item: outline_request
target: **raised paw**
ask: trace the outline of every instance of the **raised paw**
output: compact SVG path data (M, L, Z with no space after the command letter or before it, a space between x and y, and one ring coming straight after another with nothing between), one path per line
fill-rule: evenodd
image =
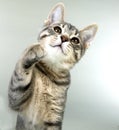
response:
M46 54L44 50L40 45L41 44L37 44L35 45L34 45L26 50L25 54L23 58L23 62L24 60L23 64L24 68L28 68L32 66L34 64L41 60L41 58L43 58Z

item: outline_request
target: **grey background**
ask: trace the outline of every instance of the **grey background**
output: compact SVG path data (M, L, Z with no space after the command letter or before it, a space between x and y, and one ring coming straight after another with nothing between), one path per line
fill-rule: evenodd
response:
M66 9L65 16L65 20L75 25L80 29L92 23L97 23L99 27L98 33L93 41L91 46L84 57L82 59L71 71L72 75L72 81L71 86L68 92L68 99L66 107L63 129L68 130L119 130L119 79L118 81L119 73L119 35L119 0L61 0L64 2ZM44 21L53 5L60 1L56 0L4 0L0 0L0 130L13 130L12 128L14 127L16 118L16 113L11 111L8 107L7 103L7 93L9 81L15 65L22 52L26 47L34 42L36 42L38 33L42 26Z

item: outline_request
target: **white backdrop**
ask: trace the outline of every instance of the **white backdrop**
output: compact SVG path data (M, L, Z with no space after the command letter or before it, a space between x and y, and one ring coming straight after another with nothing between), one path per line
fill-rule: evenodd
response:
M68 93L68 99L66 107L64 122L63 126L63 130L119 130L119 79L118 81L119 73L119 21L119 0L67 0L62 0L64 3L66 8L65 17L66 20L76 26L80 29L88 25L93 23L97 23L99 27L98 33L93 41L91 46L85 55L79 63L75 67L71 72L72 76L72 81L71 86ZM47 16L49 11L53 5L60 1L56 0L26 0L22 1L18 0L0 0L0 130L9 130L13 128L15 124L16 117L16 113L12 112L8 107L7 102L7 94L8 86L11 74L18 59L24 49L29 45L34 42L36 42L38 33L43 24L43 22Z

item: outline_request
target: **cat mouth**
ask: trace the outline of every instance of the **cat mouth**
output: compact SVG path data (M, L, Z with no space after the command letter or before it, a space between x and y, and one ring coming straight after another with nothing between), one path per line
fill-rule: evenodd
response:
M54 46L54 47L58 47L62 49L62 45L61 44L59 45Z
M54 48L57 48L59 50L60 49L63 54L65 54L63 48L62 43L58 45L52 45L54 46L50 45Z
M64 35L60 36L60 42L59 40L54 43L56 44L51 44L52 47L57 48L58 48L59 51L60 49L62 53L66 55L63 43L65 43L69 41L69 40L68 36Z

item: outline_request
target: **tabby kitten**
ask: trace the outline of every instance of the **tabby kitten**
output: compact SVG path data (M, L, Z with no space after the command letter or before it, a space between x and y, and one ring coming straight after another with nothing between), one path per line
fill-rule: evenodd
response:
M81 58L84 54L88 46L90 41L92 40L95 35L98 27L94 24L89 26L84 29L79 31L76 27L70 24L71 23L64 22L64 5L60 3L53 8L45 22L44 27L40 33L38 38L38 42L32 45L26 49L21 57L18 61L10 81L8 94L9 100L9 104L12 109L19 112L18 113L16 126L16 130L62 130L62 123L65 105L66 101L67 91L69 87L70 81L70 70Z

